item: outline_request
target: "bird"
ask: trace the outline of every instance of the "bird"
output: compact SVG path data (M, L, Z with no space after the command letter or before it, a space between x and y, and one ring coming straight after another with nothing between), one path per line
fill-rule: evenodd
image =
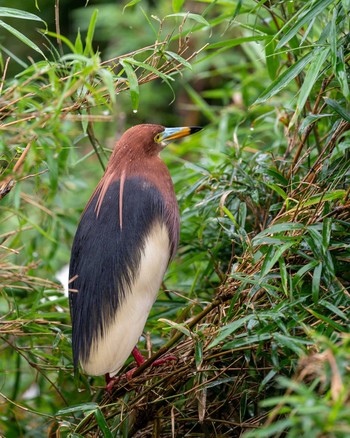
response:
M86 374L94 376L105 375L107 383L118 373L132 352L138 366L144 361L136 345L142 333L150 311L155 301L168 266L175 254L179 241L180 221L178 204L169 170L160 157L160 153L169 142L199 132L202 127L166 127L156 124L139 124L128 129L117 142L109 160L104 174L90 198L81 216L72 245L69 272L69 300L72 325L72 346L74 370L81 368Z

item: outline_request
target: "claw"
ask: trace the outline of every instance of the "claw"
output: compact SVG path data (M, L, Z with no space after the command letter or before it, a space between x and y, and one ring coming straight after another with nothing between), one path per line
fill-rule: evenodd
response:
M105 374L106 386L106 390L110 395L112 392L113 386L118 382L125 376L126 380L129 382L131 381L134 373L145 361L145 359L140 351L135 346L132 352L132 354L137 364L138 365L120 376L112 377L108 374L110 373ZM151 367L155 366L159 366L169 361L176 361L179 359L173 355L169 355L162 358L155 360L151 365Z

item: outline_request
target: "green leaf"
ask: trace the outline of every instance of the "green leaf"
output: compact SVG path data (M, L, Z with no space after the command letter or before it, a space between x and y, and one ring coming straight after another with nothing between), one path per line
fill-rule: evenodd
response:
M288 185L288 180L279 170L272 168L270 168L265 170L266 174L270 176L274 179L278 181L281 185L286 186Z
M338 58L336 66L336 70L335 73L341 88L343 94L346 99L349 100L350 93L349 89L349 85L346 66L346 63L344 58L343 47L338 47Z
M294 23L294 24L285 34L278 43L276 48L277 50L281 48L296 35L300 28L314 19L326 9L334 0L319 0L315 2L313 7L305 14L303 10L304 8L299 11L299 19L295 20L295 16L293 16L291 20L289 20L279 33L284 31L284 30L289 24ZM308 1L306 5L313 4Z
M312 51L290 66L287 70L274 81L270 85L255 101L252 105L255 105L264 102L275 95L288 85L297 75L301 73L308 64L313 60L314 54Z
M256 246L261 244L261 239L262 239L268 235L274 235L280 233L289 231L302 230L304 227L304 225L300 223L289 222L291 223L283 223L274 225L264 230L255 236L252 240L253 246Z
M105 418L99 408L97 408L94 412L94 413L96 420L97 423L102 433L104 438L113 438L114 436L109 428Z
M180 17L193 20L206 26L210 27L210 25L208 21L205 18L198 14L190 13L173 13L175 14L170 14L165 17L165 18L176 17Z
M305 265L296 272L293 277L292 281L293 287L296 287L306 273L310 271L316 267L319 262L316 260L314 260L309 263Z
M293 126L296 120L300 114L303 109L313 87L318 78L319 72L323 65L329 53L330 49L327 47L321 50L315 50L313 62L311 63L309 68L305 76L301 89L300 89L295 112L294 113L291 121L289 127Z
M211 342L207 349L210 349L214 347L238 329L247 323L250 319L254 318L254 315L248 315L246 316L241 318L227 325L220 329L219 334L215 340Z
M84 53L85 56L92 55L94 54L92 46L94 33L95 31L96 24L98 13L98 9L95 9L92 14L89 25L85 42L86 42Z
M205 50L216 50L222 48L229 49L233 47L235 47L248 42L253 42L266 40L268 37L264 36L260 36L258 35L256 36L243 37L239 38L231 39L211 44L205 48L207 49Z
M0 16L5 17L16 18L24 20L28 20L39 21L45 23L45 21L36 15L28 12L12 8L2 7L0 7Z
M126 8L131 7L139 3L142 0L132 0L126 4L123 9L122 13L124 14Z
M239 224L237 222L232 214L228 209L227 207L223 205L222 207L221 207L223 211L228 217L235 226L236 228L240 228Z
M54 33L56 32L45 31L45 35L48 36L53 37L51 38L59 39L66 44L73 53L75 52L74 46L73 45L69 39L60 34Z
M262 278L267 275L274 266L278 261L285 251L294 245L295 243L293 240L292 242L288 242L278 247L271 246L268 251L266 255L261 269L260 276Z
M113 74L108 70L104 68L98 69L98 73L107 89L112 103L114 104L116 101L116 97L114 79Z
M133 111L137 111L138 110L139 100L139 87L138 80L137 76L130 63L128 59L125 59L120 61L120 63L123 67L127 76L127 80L128 78L130 92Z
M337 323L330 318L313 310L312 308L305 309L315 317L320 320L325 322L331 327L338 331L342 332L344 331L344 327L340 324Z
M183 5L185 1L186 0L172 0L172 6L174 13L176 13L180 12Z
M165 55L166 53L167 55L175 60L180 64L192 70L192 65L186 60L182 57L176 53L169 51L165 51Z
M332 99L328 98L325 98L325 103L329 106L345 120L350 123L350 113L336 101Z
M349 14L350 10L350 0L342 0L342 4L346 14Z
M334 8L331 21L330 24L330 29L329 36L331 55L331 61L334 73L336 72L337 56L337 27L336 23L337 17L337 8Z
M170 327L179 331L185 335L185 336L189 337L193 336L191 335L191 331L183 325L167 319L165 318L159 318L158 321L165 323L170 326Z
M283 200L287 199L287 195L285 191L280 187L278 185L271 183L266 183L266 187L267 186L277 193L277 194L281 196Z
M301 134L302 134L308 126L322 118L331 117L334 115L332 114L311 114L306 117L303 120L299 128L300 135Z
M259 343L269 340L272 338L272 334L268 333L261 333L263 334L258 334L237 339L224 345L222 349L228 350L242 347L247 346L252 346Z
M265 54L267 69L271 80L275 80L277 73L278 70L280 66L280 60L278 55L276 55L276 44L275 40L271 36L270 38L266 40L265 49Z
M21 41L28 46L34 50L39 53L45 58L44 54L38 46L29 39L23 34L16 29L1 20L0 21L0 27L2 27L7 30L15 36Z
M56 416L66 415L69 414L76 413L80 412L93 411L99 407L97 403L92 402L88 402L86 403L85 403L61 409L56 413Z
M322 271L323 269L323 265L321 261L315 268L313 273L312 282L312 297L313 301L317 304L319 300L320 284Z
M347 323L349 322L349 318L348 313L344 313L343 311L342 311L335 305L326 300L323 299L319 301L319 304L323 306L332 312L337 315L341 318ZM347 312L347 308L346 311Z
M327 252L330 242L332 227L332 221L330 218L326 218L323 220L322 237L322 246L323 254L325 254Z
M124 58L124 62L125 60L128 62L132 65L133 65L144 68L146 70L150 71L165 81L171 89L173 89L172 88L169 81L175 81L175 79L170 76L167 75L158 70L154 67L146 63L139 61L138 61L133 58Z
M308 341L295 337L284 335L280 333L276 332L278 333L274 333L273 337L278 344L283 347L286 347L293 351L299 356L301 356L305 354L305 350L301 347L304 345L311 345L313 341Z
M80 30L78 29L76 40L75 39L74 52L77 54L83 54L83 46L81 38Z

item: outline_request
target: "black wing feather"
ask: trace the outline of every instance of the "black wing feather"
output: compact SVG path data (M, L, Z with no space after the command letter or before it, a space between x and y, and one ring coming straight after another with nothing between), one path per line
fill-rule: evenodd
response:
M70 302L73 331L72 335L74 366L78 367L78 360L88 361L92 342L102 335L105 327L112 321L123 298L127 286L131 285L138 270L142 251L149 231L155 220L167 222L163 198L158 189L140 178L133 178L125 180L123 195L123 219L121 231L119 220L119 195L120 185L119 181L112 182L107 190L97 218L95 210L99 192L96 193L82 216L74 239L71 256L69 278L74 279L69 285L71 289L78 292L70 292Z

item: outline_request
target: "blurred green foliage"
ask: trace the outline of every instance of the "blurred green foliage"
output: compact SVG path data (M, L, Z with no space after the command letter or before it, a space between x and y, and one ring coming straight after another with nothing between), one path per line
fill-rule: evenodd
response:
M349 325L349 124L349 5L347 1L254 2L201 0L196 1L80 2L58 1L60 20L55 22L55 2L37 0L24 5L20 2L2 2L0 9L1 80L0 85L1 232L0 237L1 380L0 432L7 437L30 436L132 436L137 433L147 436L272 436L345 437L350 434ZM137 388L120 385L111 398L103 395L103 379L73 375L70 346L70 324L67 299L54 276L69 260L70 245L81 211L101 176L116 138L131 124L153 122L165 125L205 125L202 133L169 147L162 154L172 173L182 215L181 242L177 257L169 268L162 291L146 325L154 350L164 346L181 357L176 368L138 376Z

